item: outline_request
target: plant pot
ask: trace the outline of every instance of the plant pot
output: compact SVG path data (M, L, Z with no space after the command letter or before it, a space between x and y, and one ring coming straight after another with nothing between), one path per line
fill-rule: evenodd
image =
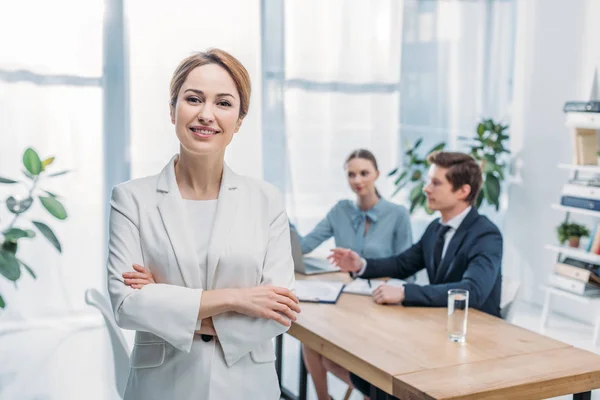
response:
M569 246L575 248L579 248L580 244L580 237L572 237L568 239L569 243Z

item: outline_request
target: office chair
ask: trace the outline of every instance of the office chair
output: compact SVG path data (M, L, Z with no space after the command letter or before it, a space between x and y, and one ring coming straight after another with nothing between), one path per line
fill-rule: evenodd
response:
M91 288L85 291L85 297L86 303L97 308L103 316L109 332L113 352L115 380L116 388L119 395L122 398L124 394L129 374L129 369L130 349L120 328L117 324L109 300L96 289Z
M506 320L507 322L512 323L514 316L515 307L514 306L515 301L518 297L520 290L520 282L509 278L503 277L502 280L502 289L500 307L500 312L502 319Z

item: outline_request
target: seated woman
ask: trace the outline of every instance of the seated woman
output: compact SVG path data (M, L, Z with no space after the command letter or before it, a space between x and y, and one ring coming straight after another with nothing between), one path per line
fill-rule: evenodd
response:
M351 153L345 163L349 185L357 197L355 201L341 200L330 210L325 218L306 236L298 235L302 252L304 254L311 252L327 239L334 237L336 247L350 248L365 258L376 258L389 257L401 253L412 245L412 234L409 214L405 207L390 202L382 198L375 186L375 182L380 175L374 155L368 150L360 149ZM353 387L349 372L308 347L303 346L304 361L312 377L319 400L329 400L327 379L328 370ZM414 276L407 280L414 281Z

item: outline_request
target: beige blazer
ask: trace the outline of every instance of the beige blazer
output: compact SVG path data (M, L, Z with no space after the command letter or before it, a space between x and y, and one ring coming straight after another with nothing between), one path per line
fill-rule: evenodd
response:
M117 322L124 329L136 330L135 344L131 357L131 368L125 399L279 399L279 389L274 367L273 338L285 332L287 328L271 320L250 317L233 312L217 315L212 318L220 342L204 342L194 335L203 290L251 287L268 284L294 289L294 273L288 219L280 193L271 185L265 182L237 175L225 165L212 234L208 250L206 276L201 276L198 258L190 226L194 221L187 220L184 206L175 178L174 167L175 155L160 174L123 183L112 189L108 266L108 288ZM135 262L150 269L157 282L135 291L123 283L122 272L131 271Z

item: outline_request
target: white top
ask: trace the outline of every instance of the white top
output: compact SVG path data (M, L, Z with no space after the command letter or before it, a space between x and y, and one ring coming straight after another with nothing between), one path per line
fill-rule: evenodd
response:
M211 200L191 200L183 199L186 207L186 212L193 237L193 241L196 245L196 249L200 263L199 267L201 270L204 282L206 282L206 273L207 253L216 213L217 199Z
M186 208L186 212L193 237L193 241L196 245L196 251L198 256L200 273L205 287L207 280L207 254L216 213L217 200L190 200L184 199L184 203ZM198 320L196 324L196 330L200 330L202 321Z

